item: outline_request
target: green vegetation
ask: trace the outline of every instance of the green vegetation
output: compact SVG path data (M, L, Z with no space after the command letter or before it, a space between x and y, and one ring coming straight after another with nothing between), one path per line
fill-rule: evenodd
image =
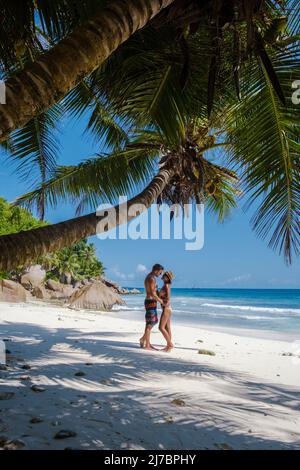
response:
M47 278L58 280L65 277L67 281L70 277L77 280L80 280L92 277L96 277L104 274L104 269L102 264L96 256L94 245L89 243L85 239L72 247L63 249L54 253L41 257L37 262L43 266L47 272ZM5 235L11 233L17 233L23 230L27 230L47 225L47 223L34 218L30 212L22 208L13 206L0 197L0 235ZM19 275L23 272L24 266L19 266L14 271L8 272L0 272L0 279L7 278L12 276Z
M0 235L5 235L11 233L17 233L23 230L27 230L38 227L46 225L45 222L38 220L33 217L31 213L24 209L16 206L11 205L2 198L0 196Z
M0 197L0 235L5 235L11 233L17 233L21 231L46 225L45 222L38 220L32 216L30 212L22 208L11 205L3 198ZM5 271L0 271L0 279L7 278L12 274L17 274L21 271L22 267L16 267L13 273L3 272Z
M72 246L73 247L63 249L55 253L46 255L40 261L47 271L47 277L56 280L64 279L68 283L71 279L80 280L88 278L100 276L104 274L104 269L102 263L97 259L94 245L89 243L84 239L77 244Z
M87 210L94 211L79 220L73 219L35 232L34 241L26 231L19 238L12 234L8 243L0 237L0 266L7 269L30 260L30 254L26 248L30 240L39 256L60 250L96 233L97 219L95 209L103 202L115 203L120 195L134 196L137 203L150 205L158 200L181 204L203 202L222 222L243 196L247 207L253 204L252 227L260 238L267 239L269 247L283 254L288 265L300 251L299 223L300 203L299 161L300 107L291 100L293 83L300 78L299 0L250 1L230 0L151 0L151 10L148 0L122 2L122 12L116 0L112 0L107 10L107 0L84 0L79 4L71 0L56 0L54 8L49 6L54 2L28 0L20 12L17 3L5 0L2 6L6 20L0 28L0 61L8 86L17 75L18 86L9 88L27 99L10 99L12 105L0 108L1 139L10 159L17 161L21 177L28 180L31 191L18 199L18 204L33 208L42 219L47 207L57 207L67 201L77 204L77 213ZM57 166L58 146L57 133L61 120L66 116L70 119L82 119L87 130L100 146L99 153L77 165ZM39 83L39 93L31 93L36 88L27 78L33 75ZM117 35L112 34L112 27L116 27ZM241 191L237 190L237 175ZM149 10L154 14L150 21Z

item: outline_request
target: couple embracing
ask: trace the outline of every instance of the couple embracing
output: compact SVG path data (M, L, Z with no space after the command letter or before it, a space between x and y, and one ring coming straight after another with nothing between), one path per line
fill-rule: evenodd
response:
M159 264L155 264L153 267L151 272L146 276L144 284L146 293L145 304L145 308L146 312L145 317L146 325L144 334L140 340L140 346L145 349L150 350L156 349L150 344L150 337L152 329L158 322L157 305L159 302L162 308L162 312L159 325L159 329L166 340L167 346L162 350L169 353L173 347L171 331L171 314L172 312L170 302L171 291L170 287L174 276L171 271L164 271L164 267ZM164 283L162 289L158 290L156 278L160 277Z

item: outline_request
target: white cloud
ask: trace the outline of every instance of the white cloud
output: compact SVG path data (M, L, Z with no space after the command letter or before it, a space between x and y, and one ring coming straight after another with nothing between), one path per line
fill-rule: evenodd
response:
M226 280L222 283L221 284L225 285L229 284L233 284L237 283L237 284L241 282L249 280L252 277L251 274L246 274L242 275L236 276L232 278L230 278Z
M139 263L136 267L135 271L130 273L125 273L121 270L119 266L114 266L108 269L108 274L111 278L124 284L128 281L134 281L138 280L141 275L146 275L144 274L148 272L148 268L144 265Z
M113 274L111 275L118 279L124 281L129 280L133 280L135 277L135 275L131 273L130 274L122 273L118 267L113 267L108 270Z
M146 266L142 264L138 264L136 268L136 272L139 273L144 273L148 271L147 267Z

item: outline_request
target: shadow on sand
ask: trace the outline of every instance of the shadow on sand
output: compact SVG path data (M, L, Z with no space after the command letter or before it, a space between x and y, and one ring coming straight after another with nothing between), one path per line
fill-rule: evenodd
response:
M0 371L0 391L13 391L15 395L13 399L0 402L0 434L12 438L22 439L28 448L53 448L61 449L68 447L86 449L202 449L206 448L263 449L283 449L300 448L300 434L291 436L289 444L267 437L262 433L249 428L257 420L265 419L268 429L268 420L282 417L292 408L299 412L299 393L291 388L255 382L245 374L229 373L214 366L174 358L170 355L141 351L138 345L121 339L129 333L91 333L67 328L48 329L29 324L15 324L5 323L1 328L1 338L13 338L6 344L10 352L9 371ZM223 399L217 400L203 394L202 387L211 384L212 379L218 379L214 384ZM70 429L76 432L76 437L61 442L52 438L59 429ZM34 393L30 388L33 382L47 389L42 393ZM191 380L193 395L183 393L186 380ZM162 376L168 376L172 385L169 389L161 383ZM186 401L186 406L175 406L172 402L176 397ZM38 424L30 424L30 419L38 416L44 421ZM250 425L244 419L250 413L253 418ZM24 361L32 366L30 370L23 370ZM30 380L19 381L22 375L28 375ZM73 375L79 371L83 372L82 378Z

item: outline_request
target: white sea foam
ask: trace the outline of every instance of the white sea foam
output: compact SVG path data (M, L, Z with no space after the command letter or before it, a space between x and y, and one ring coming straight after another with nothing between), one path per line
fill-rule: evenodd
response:
M174 314L180 313L183 314L187 314L192 316L212 318L219 318L234 319L239 318L249 320L259 320L273 321L274 317L259 315L250 315L234 313L209 312L193 311L174 309L173 310ZM279 316L281 317L276 317L276 320L282 320L290 318L287 316Z
M205 303L201 305L203 306L201 307L208 307L237 310L255 312L260 312L278 314L291 314L296 316L300 315L300 309L295 309L268 307L263 307L247 306L220 304Z
M138 307L134 306L131 307L127 306L120 306L116 305L111 309L114 311L142 311L143 309L142 307Z

